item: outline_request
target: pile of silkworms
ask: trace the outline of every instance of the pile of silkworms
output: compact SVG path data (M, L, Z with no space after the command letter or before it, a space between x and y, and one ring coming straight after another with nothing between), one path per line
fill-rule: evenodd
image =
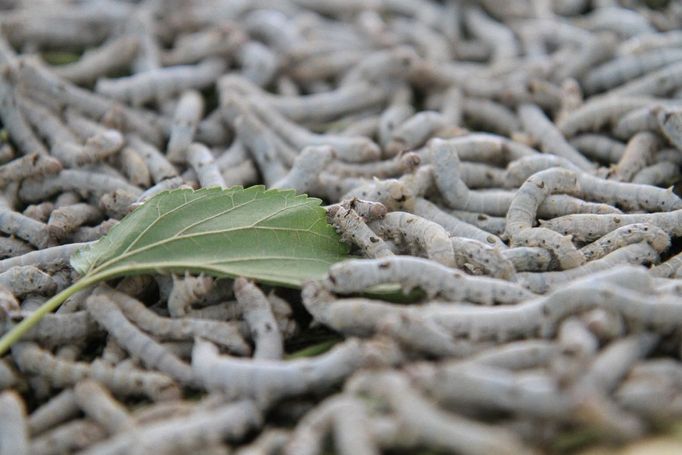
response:
M125 277L75 294L0 358L0 454L314 454L365 455L392 453L516 454L560 451L575 434L592 443L621 444L637 440L682 417L682 252L682 200L675 191L682 162L682 3L674 1L596 0L147 0L139 1L0 0L0 335L76 279L68 261L73 251L105 234L122 217L152 195L169 188L265 184L322 198L329 218L355 257L332 266L326 279L305 284L301 292L234 280L189 275Z

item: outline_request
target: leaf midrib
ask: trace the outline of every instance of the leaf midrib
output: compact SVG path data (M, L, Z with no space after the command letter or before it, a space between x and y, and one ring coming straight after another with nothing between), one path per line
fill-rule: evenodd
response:
M333 240L333 237L320 234L311 230L317 223L317 221L310 227L306 229L289 228L279 227L257 226L257 224L263 222L267 217L249 225L219 230L207 231L179 236L174 236L145 246L133 251L129 251L101 264L97 267L92 269L87 273L96 273L100 270L110 267L114 264L121 262L132 256L146 251L156 247L162 246L173 241L185 240L206 235L220 234L241 231L239 230L251 229L275 231L296 232L307 232L321 238ZM293 206L288 208L294 208Z

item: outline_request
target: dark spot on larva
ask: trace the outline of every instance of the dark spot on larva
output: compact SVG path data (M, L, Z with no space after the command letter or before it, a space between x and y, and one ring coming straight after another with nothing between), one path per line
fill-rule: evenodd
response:
M273 331L273 327L268 323L267 322L264 326L265 331L267 332L271 332Z
M480 221L484 221L488 219L488 217L487 216L483 214L479 214L477 217L477 220Z
M536 185L537 187L542 189L546 186L545 185L544 181L540 181L542 182L536 183Z
M378 268L383 269L387 269L391 267L391 263L389 262L382 262L378 264Z
M620 224L622 220L620 218L616 217L615 217L613 221L614 221L615 224Z
M329 278L328 278L331 283L335 285L337 282L336 283L336 278L333 276L335 275L329 274Z
M406 196L405 195L401 195L399 198L395 199L398 202L404 202L406 200Z
M410 218L405 222L408 224L412 223L416 220L414 218Z
M375 243L379 242L381 240L376 237L372 236L369 239L370 242Z

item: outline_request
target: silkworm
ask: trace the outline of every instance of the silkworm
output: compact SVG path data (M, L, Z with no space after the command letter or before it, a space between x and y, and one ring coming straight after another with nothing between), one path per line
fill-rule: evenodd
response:
M328 146L310 146L303 149L294 162L291 169L284 177L273 184L272 188L290 188L295 189L297 193L306 193L315 194L319 185L319 175L326 166L331 162L335 155L334 149Z
M481 125L483 129L507 136L520 129L520 123L517 117L513 112L503 105L490 100L466 97L462 100L461 107L464 118L468 124Z
M77 384L74 388L74 397L77 404L87 416L103 427L108 433L112 434L133 429L133 421L124 406L113 398L101 385L94 381L90 380L85 380Z
M251 400L241 400L219 406L214 409L208 409L195 412L187 416L174 417L158 422L151 422L136 428L136 431L121 432L117 436L93 445L82 453L90 455L116 455L133 452L139 448L143 450L176 451L195 452L205 447L215 445L226 439L235 440L239 439L250 430L257 428L262 424L262 417L260 412Z
M33 411L28 418L27 424L29 432L33 438L48 430L77 416L80 410L76 402L74 393L72 389L67 389L54 396L48 401Z
M405 290L419 287L432 298L438 297L451 301L467 301L487 305L495 303L506 304L517 303L533 295L515 284L498 279L466 275L455 269L451 269L433 261L409 256L395 256L380 259L348 260L331 267L328 273L332 291L345 294L360 291L375 285L386 283L398 283Z
M210 57L229 56L241 45L245 38L242 32L237 28L228 24L217 26L208 28L208 29L182 35L175 40L173 48L168 51L161 54L160 58L162 63L167 66L180 65L195 63Z
M105 43L101 47L86 51L80 59L75 62L63 65L56 66L50 69L60 77L75 83L81 84L95 81L97 78L124 68L130 64L138 48L138 40L134 37L123 36Z
M144 331L161 339L172 340L187 340L196 337L202 337L217 343L227 348L232 352L239 354L248 354L250 349L239 332L239 328L229 322L192 319L188 318L175 319L165 318L157 315L150 310L141 302L125 294L111 290L102 290L97 292L119 307L124 316ZM121 343L123 347L127 347L131 345ZM171 360L168 365L173 365Z
M54 271L63 268L69 261L71 255L88 243L71 243L42 249L37 251L33 251L17 256L0 261L0 273L4 272L13 267L20 266L26 266L30 265L35 266L43 270Z
M622 226L638 223L650 223L660 228L672 237L681 235L678 222L682 214L682 210L673 210L675 211L640 214L622 214L586 215L580 214L563 216L551 220L541 221L542 226L557 232L566 233L570 232L575 240L586 242L595 240Z
M385 372L383 373L364 373L353 378L349 388L356 393L366 393L385 399L407 428L420 443L436 448L470 454L484 454L492 451L502 453L531 453L516 436L505 430L476 422L448 412L436 406L411 386L407 377L396 372Z
M217 186L225 188L226 186L222 175L210 151L203 144L197 143L191 143L187 149L187 161L194 170L199 180L200 185L203 187Z
M552 153L567 159L583 170L592 170L594 165L569 144L558 129L553 125L537 106L525 104L518 109L520 118L525 130L535 136L540 143L543 151Z
M519 283L523 285L535 293L545 293L550 289L560 284L566 283L577 278L585 276L601 271L608 270L620 264L631 264L635 265L654 262L658 260L658 254L650 245L644 242L641 242L623 246L607 254L600 258L596 258L580 266L567 270L538 273L520 273L517 275Z
M438 224L415 215L404 212L390 212L384 218L371 222L368 226L382 237L405 243L410 250L423 251L429 258L446 266L454 265L454 254L453 247L447 232Z
M485 274L497 278L515 281L514 277L515 269L513 264L503 256L501 249L493 248L487 244L475 240L458 237L452 237L451 240L455 255L455 262L459 268L473 268L475 272Z
M657 252L661 253L668 249L670 245L670 236L664 231L656 226L645 223L636 223L620 227L607 234L598 240L583 247L581 251L585 256L588 261L598 259L623 246L634 243L645 241Z
M179 396L179 390L174 381L167 376L160 373L138 370L121 371L99 362L87 363L62 360L56 358L50 353L42 349L36 344L28 342L24 342L13 346L12 355L19 368L26 373L39 375L58 387L73 385L86 378L91 378L103 384L117 395L126 396L136 396L145 395L152 399L161 399Z
M134 135L128 135L127 140L131 148L137 152L144 161L154 182L158 183L167 179L178 176L178 171L168 160L162 153L151 144L147 143L139 137Z
M175 162L182 162L186 160L186 155L187 149L193 140L197 126L203 115L204 107L204 102L201 94L193 90L188 90L182 94L175 109L167 150L167 156L170 161Z
M125 107L117 104L112 101L59 79L44 68L32 61L22 60L19 64L19 72L22 84L28 89L32 89L51 97L52 101L59 107L71 107L96 118L100 118L115 111L124 123L125 128L136 132L154 143L160 143L162 135L160 129L155 120L144 112Z
M36 136L24 117L19 107L16 92L14 88L7 79L7 75L4 70L0 78L0 116L4 126L8 131L17 147L25 154L36 153L43 154L47 154L47 149Z
M173 275L173 286L167 300L169 313L173 317L181 317L187 314L188 309L194 303L198 301L212 290L214 282L212 278L202 275L195 277L187 274L183 277Z
M129 102L135 106L139 106L152 99L162 100L184 90L193 89L201 89L213 83L223 72L226 64L220 59L209 58L194 66L184 65L155 69L134 75L115 79L100 78L97 82L95 88L96 92L120 101Z
M50 233L52 237L59 240L63 239L82 225L94 223L101 220L102 214L98 208L85 203L80 203L71 205L60 207L51 212L47 225Z
M625 148L624 144L609 137L604 135L586 133L575 136L569 142L583 154L589 158L608 163L614 163L620 160L624 152Z
M660 130L669 141L672 144L679 149L682 148L682 110L678 109L670 109L663 107L657 112L657 120Z
M341 237L345 242L357 245L369 258L376 258L394 255L388 246L381 237L377 236L371 228L367 225L365 220L354 210L350 208L347 209L341 206L332 206L328 211L328 217L330 222L341 235Z
M33 266L19 266L11 268L4 272L0 273L0 285L4 286L10 290L15 296L22 296L26 294L33 293L50 294L55 292L56 288L56 284L50 276Z
M192 360L192 367L203 386L209 390L220 391L231 397L249 397L262 405L288 396L299 395L310 391L324 389L334 385L345 378L362 364L362 347L357 340L350 340L338 346L331 351L315 358L290 361L289 362L263 359L253 360L234 358L219 355L216 347L209 342L199 340L195 344Z
M441 113L433 111L422 111L405 120L398 126L392 132L390 141L385 146L386 152L390 156L394 156L401 152L411 150L423 144L426 140L445 126Z
M512 246L520 246L543 247L548 248L558 260L562 268L572 268L584 263L584 257L575 247L572 243L570 237L558 236L554 233L544 228L533 228L533 224L537 210L537 205L548 195L554 192L569 192L575 187L576 181L575 173L557 168L539 172L530 177L521 187L513 199L507 214L506 234L510 237Z
M114 301L104 295L88 297L87 309L94 319L107 330L123 348L143 361L149 367L158 369L183 384L193 385L197 383L190 366L165 349L161 345L132 324L125 317Z
M611 178L620 181L631 181L635 174L653 162L653 157L658 145L658 140L656 136L648 132L643 132L635 135L628 141L623 155L616 165Z
M255 346L253 358L258 359L281 359L283 354L283 341L269 301L258 287L244 278L239 278L235 280L234 289L235 296L239 304L243 309L243 317L249 327Z
M102 174L73 169L64 169L57 175L39 179L25 180L19 190L19 194L22 199L28 202L41 201L59 192L72 191L87 191L99 195L118 190L122 190L133 195L139 195L143 191L121 179Z
M0 394L0 414L3 424L0 429L0 446L4 452L21 455L29 454L28 426L27 428L25 404L16 392L11 391L7 391Z
M451 216L446 213L433 204L426 200L421 198L417 198L414 209L415 214L440 225L452 236L468 238L479 241L487 245L498 247L503 249L507 247L500 238L484 230L469 222L471 220L461 220L456 216Z
M61 171L62 167L59 161L47 155L32 153L7 163L0 166L0 186L4 187L11 182L17 182L27 178L34 178L57 173Z
M324 145L332 147L340 159L352 162L359 162L370 161L379 157L380 153L378 146L368 139L360 136L348 137L330 134L321 135L313 133L287 119L265 101L255 96L250 98L248 104L251 110L277 134L299 149L308 146L320 146ZM221 96L223 92L227 94L234 91L234 83L242 84L228 76L220 80Z
M80 419L76 419L59 427L48 431L31 441L30 453L45 455L53 455L66 452L79 451L106 437L106 432L98 425L88 420Z

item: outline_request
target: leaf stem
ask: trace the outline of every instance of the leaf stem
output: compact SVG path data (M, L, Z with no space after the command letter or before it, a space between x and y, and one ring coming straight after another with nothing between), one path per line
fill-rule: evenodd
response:
M22 336L32 328L47 314L55 310L69 297L81 290L104 279L111 277L111 273L102 273L83 276L80 280L68 287L45 302L36 310L0 338L0 356L4 355Z

